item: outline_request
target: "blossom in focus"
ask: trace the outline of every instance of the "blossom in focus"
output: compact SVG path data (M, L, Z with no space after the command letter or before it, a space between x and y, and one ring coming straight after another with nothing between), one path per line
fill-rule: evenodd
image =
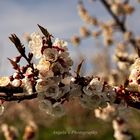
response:
M43 79L39 79L38 78L37 83L35 87L36 91L41 94L41 92L45 92L47 86L46 81L41 80Z
M90 96L91 95L98 94L102 94L103 83L99 80L101 79L96 78L93 78L89 84L83 88L84 93Z
M43 58L42 57L36 67L39 71L39 73L43 75L43 76L47 75L48 70L49 72L50 65L51 65L49 61L48 61Z
M42 56L41 52L42 44L42 38L39 33L35 33L35 32L31 34L31 40L29 42L28 46L35 57L37 59L38 59Z
M80 97L82 93L81 88L83 88L79 85L73 83L72 82L70 86L71 88L70 92L69 95L70 93L70 98L76 97Z
M28 94L32 94L33 93L32 84L29 78L28 77L24 77L26 78L22 79L22 83L23 87L25 90L25 92L26 90Z
M134 63L131 67L130 70L129 81L129 85L128 86L129 90L138 91L139 93L140 89L140 84L139 86L140 78L140 58L137 58Z
M53 44L53 46L55 46L59 48L63 48L66 52L68 44L66 41L62 40L61 40L58 38L56 38Z
M52 84L54 85L49 84L51 85L47 85L46 90L46 95L47 97L51 97L55 99L56 98L57 98L60 91L59 92L59 88L57 84Z
M55 62L57 60L58 56L58 51L56 49L52 48L48 48L43 51L43 55L46 60L51 62Z
M15 79L11 82L12 86L17 87L19 87L21 84L21 80L17 79Z

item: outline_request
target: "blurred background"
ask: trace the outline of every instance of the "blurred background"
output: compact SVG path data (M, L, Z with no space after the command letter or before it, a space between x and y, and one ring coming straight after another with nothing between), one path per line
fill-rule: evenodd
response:
M0 68L0 76L9 75L13 73L12 67L6 57L12 58L18 54L16 50L13 45L8 38L12 32L21 38L22 42L26 44L24 37L25 33L31 33L39 30L36 24L39 24L48 29L48 30L53 36L61 39L65 39L69 44L68 48L71 56L74 61L74 65L73 69L74 71L83 58L86 62L83 64L82 75L99 74L104 71L103 75L109 73L110 69L115 67L112 61L112 55L113 55L115 46L111 45L109 48L105 47L101 40L103 38L95 39L92 37L87 38L82 40L79 46L76 47L71 43L70 38L74 35L79 35L79 28L84 25L89 27L92 30L96 29L96 27L91 26L81 20L78 14L77 9L78 0L68 0L70 1L62 0L0 0ZM35 128L36 138L38 140L50 140L52 139L57 140L62 139L60 140L66 139L70 140L74 139L87 140L100 140L102 139L113 140L113 130L110 124L99 120L94 117L94 111L89 110L85 109L80 106L76 98L74 101L65 104L66 114L63 118L53 118L45 114L45 113L38 109L38 101L36 100L30 102L26 101L20 104L16 103L6 103L5 110L6 110L2 116L0 116L0 125L5 123L18 129L21 138L25 128L25 127L32 123ZM83 0L85 6L92 15L99 17L103 21L109 20L111 18L99 1L97 0L95 4L92 0ZM132 130L137 138L140 138L139 130L140 128L140 112L134 109L127 109L129 110L124 114L128 116L128 122ZM137 13L128 18L127 25L129 28L133 30L136 35L140 34L140 27L139 29L140 21L139 15L140 11L140 5L138 5L136 0L130 0L132 5L135 6ZM91 135L87 134L85 135L75 134L55 134L56 131L64 131L68 132L75 131L94 131L95 133ZM122 39L121 38L118 33L116 38L118 41ZM0 140L4 140L4 138L1 131L0 136Z

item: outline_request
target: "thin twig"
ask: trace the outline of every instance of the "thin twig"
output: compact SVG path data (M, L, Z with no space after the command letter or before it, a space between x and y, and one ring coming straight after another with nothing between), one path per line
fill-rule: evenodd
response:
M112 17L120 28L120 30L124 33L127 31L129 30L125 27L125 22L119 20L118 16L113 13L113 11L112 11L110 6L106 0L100 0L100 1L104 6L108 12ZM138 46L134 37L132 37L132 39L131 37L129 41L131 44L135 49L138 54L139 58L140 56L140 51L139 46Z

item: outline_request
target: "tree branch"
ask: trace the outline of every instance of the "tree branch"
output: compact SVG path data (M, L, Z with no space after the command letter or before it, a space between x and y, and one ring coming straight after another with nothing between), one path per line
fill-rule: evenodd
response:
M126 27L125 26L125 22L119 20L118 16L114 14L110 7L110 6L107 2L106 0L100 0L100 1L104 6L108 12L112 17L120 28L120 29L124 34L127 30L128 31ZM132 37L132 39L131 37L129 41L131 44L135 49L138 54L139 58L140 56L140 51L139 47L136 43L136 41L134 37Z
M23 93L23 88L22 87L18 87L8 86L2 87L4 86L0 86L0 94L2 92L8 94L9 95L15 93Z
M6 101L16 101L20 102L24 100L29 100L37 98L38 93L34 93L30 95L28 94L18 93L20 94L14 94L10 96L4 94L0 94L0 99Z
M37 98L37 97L39 93L34 92L36 93L34 93L29 95L30 94L24 93L24 92L23 88L19 87L18 88L12 87L0 87L0 99L4 101L17 101L19 102L25 100L29 100ZM129 89L125 89L121 88L123 89L118 91L116 90L115 92L117 96L116 97L116 101L113 103L118 104L119 104L121 100L125 100L128 106L138 109L140 109L140 93L133 92L128 90ZM66 93L65 95L59 99L59 100L63 99L64 102L65 101L68 99L64 100L65 97L66 98L70 96L64 96L70 94L68 93ZM137 99L139 100L135 100L135 96Z

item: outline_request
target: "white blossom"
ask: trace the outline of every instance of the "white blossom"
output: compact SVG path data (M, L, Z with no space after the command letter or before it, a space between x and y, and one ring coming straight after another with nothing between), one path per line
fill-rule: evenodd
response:
M127 124L123 121L121 123L117 120L115 120L117 119L113 120L113 126L114 130L119 131L127 131L128 129L128 128Z
M48 100L42 100L40 101L39 102L39 106L40 110L41 110L50 115L52 111L52 103Z
M39 77L40 79L44 79L45 80L47 78L53 77L54 76L54 72L51 70L50 70L46 72L44 71L41 72L40 70Z
M60 98L67 93L70 92L70 86L69 85L65 85L65 86L60 88L59 91L59 93L57 95L57 99Z
M58 38L56 38L53 44L53 46L58 46L56 47L63 48L66 52L67 48L68 43L66 41L62 40L61 40Z
M10 82L10 81L9 77L0 77L0 86L7 86Z
M39 71L39 74L43 76L41 77L47 78L45 77L50 77L50 67L51 63L48 61L47 61L43 58L42 57L36 67ZM52 74L52 76L53 76L53 75Z
M29 42L28 46L35 57L37 59L38 59L42 56L41 52L42 44L42 37L38 34L40 33L35 33L35 32L31 34L31 40Z
M132 136L119 131L115 131L114 136L116 139L117 140L132 140Z
M43 51L43 55L46 60L51 62L55 62L57 60L58 56L58 51L56 49L52 48L48 48Z
M98 78L93 78L89 84L91 87L92 85L93 90L94 89L94 87L97 92L101 92L103 87L103 85L100 79Z
M132 134L128 131L128 128L125 121L122 119L123 120L119 119L121 120L116 119L114 120L113 121L114 135L114 136L116 139L117 140L132 140L133 138Z
M33 92L32 85L30 79L28 77L24 77L26 78L22 79L22 84L24 88L27 92L28 94L32 94Z
M89 96L97 94L101 95L102 93L103 83L97 78L93 78L87 86L83 87L83 90L85 94Z
M21 84L21 80L17 79L15 79L11 82L12 86L17 87L19 87Z
M70 76L68 76L64 78L60 81L64 84L67 85L69 85L70 84L72 77Z
M87 95L82 95L82 97L80 99L80 104L84 107L89 109L93 109L97 107L98 107L101 102L100 96L96 95L89 96Z
M65 113L64 109L61 103L56 102L54 105L53 103L51 115L55 117L62 117Z
M129 83L128 87L130 91L131 90L138 92L140 91L139 78L140 80L140 59L138 58L137 58L134 63L131 67L130 70Z
M102 109L101 108L95 109L95 115L96 117L101 119L105 121L109 121L115 118L116 117L118 112L117 113L116 107L109 104L108 103L107 107L106 107Z
M43 79L39 79L38 78L37 83L35 87L35 88L38 93L45 92L46 91L46 87L47 87L46 81L42 80Z
M3 105L0 105L0 116L4 113L4 109L5 109Z
M51 69L54 73L56 75L58 75L64 73L64 69L60 63L58 62L56 62L52 64Z
M46 90L46 95L47 97L51 97L55 99L56 98L57 98L60 91L58 85L57 84L53 84L51 85L47 85Z

